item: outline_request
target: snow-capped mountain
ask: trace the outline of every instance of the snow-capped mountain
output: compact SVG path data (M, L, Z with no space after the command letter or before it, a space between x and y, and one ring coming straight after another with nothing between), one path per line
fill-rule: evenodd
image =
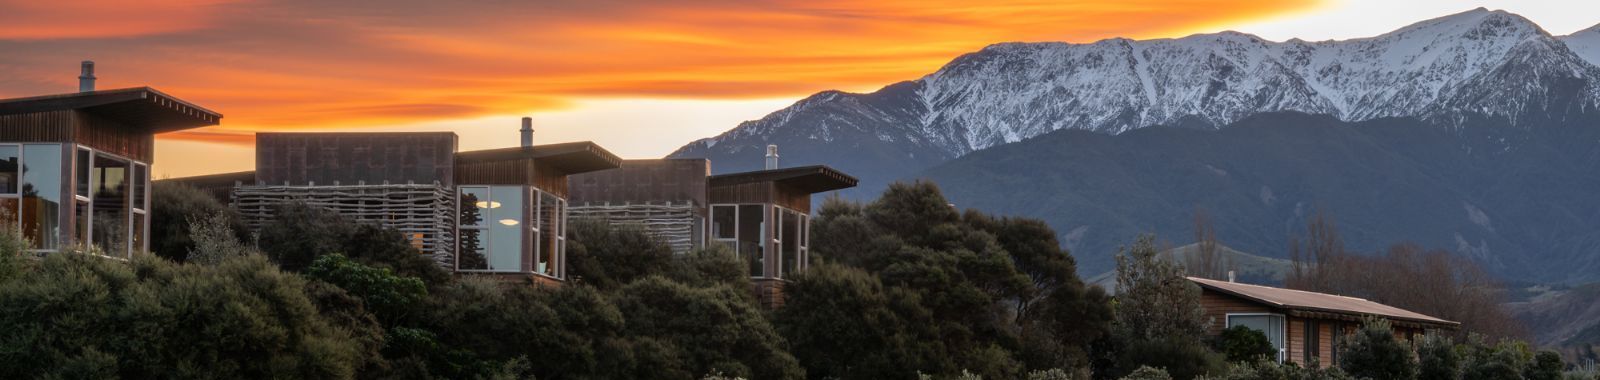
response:
M1560 38L1568 45L1569 49L1592 64L1600 65L1600 25L1595 26Z
M1376 37L1338 41L1270 41L1234 31L1155 40L1108 39L1092 43L1000 43L960 57L921 79L895 84L868 95L826 91L715 137L699 140L679 149L672 157L713 157L716 171L757 169L764 144L779 144L785 152L786 163L824 163L855 171L869 189L883 176L899 177L978 149L1022 140L1060 129L1081 129L1115 134L1158 124L1213 128L1262 112L1289 111L1331 115L1347 122L1387 117L1414 117L1437 120L1482 117L1516 120L1559 112L1586 112L1600 107L1600 27L1557 38L1521 16L1482 8L1417 23Z

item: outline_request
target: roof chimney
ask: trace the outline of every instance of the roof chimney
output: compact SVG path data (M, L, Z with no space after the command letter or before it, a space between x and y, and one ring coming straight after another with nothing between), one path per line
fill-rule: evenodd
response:
M765 159L765 170L778 169L778 160L779 156L777 152L777 145L773 144L768 144Z
M523 117L521 121L522 125L520 130L521 140L521 147L530 147L533 145L532 140L533 129L532 128L532 121L531 117Z
M1236 282L1236 275L1235 271L1231 270L1230 269L1227 273L1228 283L1232 283Z
M81 64L81 73L79 77L79 92L90 92L95 91L95 82L96 78L94 75L94 62L85 60Z

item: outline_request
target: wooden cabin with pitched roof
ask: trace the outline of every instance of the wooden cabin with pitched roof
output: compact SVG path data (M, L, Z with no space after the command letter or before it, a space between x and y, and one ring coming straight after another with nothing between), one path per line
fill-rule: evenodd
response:
M1454 330L1460 327L1458 323L1359 298L1337 295L1190 277L1202 289L1201 306L1211 321L1206 330L1207 334L1216 335L1226 328L1243 325L1263 332L1279 351L1277 360L1306 365L1313 362L1323 368L1337 363L1340 338L1357 330L1365 318L1381 318L1390 322L1397 336L1412 339L1431 330Z

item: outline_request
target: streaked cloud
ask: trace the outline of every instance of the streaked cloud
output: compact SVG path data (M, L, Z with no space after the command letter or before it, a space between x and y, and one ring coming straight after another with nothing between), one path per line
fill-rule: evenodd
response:
M864 91L931 72L958 55L1003 41L1090 41L1112 37L1170 37L1222 29L1227 25L1313 8L1319 0L1196 1L1192 0L1054 1L1024 0L978 2L945 0L842 1L836 0L671 1L515 1L459 2L408 0L382 1L243 0L235 1L160 0L137 2L89 1L28 2L0 0L0 98L74 90L78 60L97 60L102 88L150 85L226 114L225 126L161 137L189 141L233 144L241 131L370 128L566 110L591 99L649 99L771 101L829 89ZM650 127L609 125L592 127L595 134L636 132Z

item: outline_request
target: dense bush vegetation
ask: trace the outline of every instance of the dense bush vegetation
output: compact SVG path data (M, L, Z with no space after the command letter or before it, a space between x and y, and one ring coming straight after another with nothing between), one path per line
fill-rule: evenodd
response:
M769 311L758 305L742 262L722 246L676 255L636 226L612 226L600 221L573 221L569 253L569 286L551 288L474 276L454 278L412 247L398 232L354 222L315 208L290 204L255 237L243 235L235 217L214 202L171 199L155 244L166 252L125 262L68 252L30 260L14 227L0 226L0 358L0 378L306 378L461 379L484 378L596 379L1072 379L1556 379L1566 370L1558 356L1511 340L1491 344L1476 334L1458 344L1448 336L1429 336L1413 345L1397 338L1378 320L1344 339L1338 365L1327 370L1268 362L1273 350L1262 333L1238 327L1206 343L1196 288L1176 265L1157 259L1153 237L1140 238L1118 255L1118 298L1077 278L1075 262L1044 223L953 209L931 183L892 185L879 200L864 204L828 199L813 224L813 268L789 277L785 307Z

